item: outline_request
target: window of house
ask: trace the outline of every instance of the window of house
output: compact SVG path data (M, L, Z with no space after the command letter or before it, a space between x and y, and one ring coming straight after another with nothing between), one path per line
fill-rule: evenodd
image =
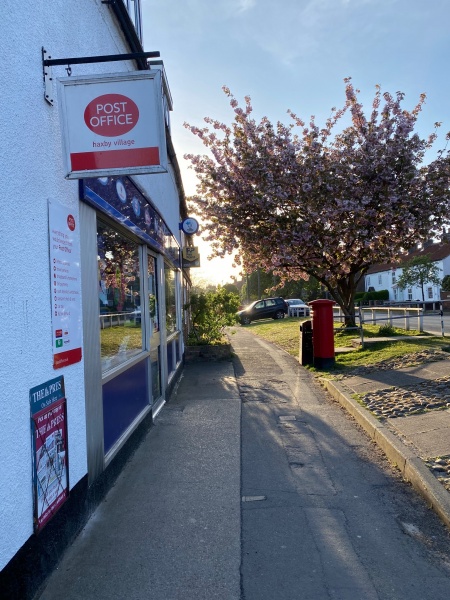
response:
M398 299L398 288L394 288L393 293L394 291L394 300L397 301Z
M382 276L380 273L378 276L378 284L380 284L381 286L382 282Z
M396 272L394 271L392 271L392 282L393 284L396 283Z
M428 298L431 299L433 298L433 289L432 287L428 287L427 290Z
M408 301L412 301L413 297L412 290L412 288L408 288L407 292L408 296Z

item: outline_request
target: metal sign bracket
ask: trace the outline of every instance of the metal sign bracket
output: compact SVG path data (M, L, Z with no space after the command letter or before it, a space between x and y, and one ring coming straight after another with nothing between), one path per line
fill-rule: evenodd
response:
M50 105L54 105L53 94L53 87L52 80L53 82L52 71L52 67L45 64L48 59L51 59L46 50L42 46L43 75L44 85L44 98Z
M105 62L132 60L140 60L160 57L160 51L141 52L125 54L97 56L83 57L76 57L57 59L53 59L48 54L46 50L42 47L43 78L44 80L44 98L50 105L54 105L53 92L53 85L52 66L61 65L67 65L66 69L69 77L71 73L71 65L76 64L81 64ZM147 63L145 63L147 69L149 68Z

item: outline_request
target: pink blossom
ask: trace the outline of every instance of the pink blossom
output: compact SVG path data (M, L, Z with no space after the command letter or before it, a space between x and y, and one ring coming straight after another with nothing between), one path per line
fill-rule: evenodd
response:
M450 172L448 152L441 149L433 162L424 165L424 156L436 138L435 133L422 140L413 130L425 99L423 94L415 107L409 111L402 109L403 93L383 93L377 85L368 120L350 79L346 79L346 102L340 110L334 108L324 127L319 128L312 116L307 128L304 120L288 110L292 123L288 126L279 123L271 124L265 116L258 124L252 117L251 97L245 97L245 109L241 108L229 89L224 87L234 113L234 122L229 126L209 118L205 122L219 132L217 136L208 130L186 125L211 151L211 157L186 155L198 179L197 196L191 199L191 205L205 221L209 239L213 242L213 254L218 256L238 249L236 260L247 269L260 268L281 273L285 279L314 276L328 289L347 314L351 314L356 285L372 263L394 261L401 251L441 230L447 219L450 203ZM351 125L333 133L348 109L351 114ZM380 97L385 105L380 109Z

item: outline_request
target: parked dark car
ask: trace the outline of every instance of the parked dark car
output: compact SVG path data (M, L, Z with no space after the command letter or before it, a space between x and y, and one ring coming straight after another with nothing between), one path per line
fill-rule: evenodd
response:
M250 324L252 321L269 318L278 319L284 318L288 311L288 306L284 299L280 297L270 298L257 300L242 310L237 313L238 319L242 325Z

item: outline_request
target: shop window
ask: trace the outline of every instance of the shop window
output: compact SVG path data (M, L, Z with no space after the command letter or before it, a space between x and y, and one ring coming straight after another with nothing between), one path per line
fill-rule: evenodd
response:
M159 295L157 272L157 262L155 257L149 255L147 262L148 292L148 305L150 328L150 356L151 368L152 398L155 402L161 395L161 372L160 349L160 330L159 307L158 301Z
M148 279L148 300L149 314L151 326L151 335L153 336L160 331L158 299L156 260L153 256L148 256L148 267L147 271Z
M165 295L166 317L166 330L168 335L177 331L176 313L176 306L175 271L166 265L165 266Z
M140 353L143 349L141 315L141 300L139 250L139 245L107 225L99 223L97 234L99 288L98 288L100 312L101 352L102 370L106 371L126 361Z

